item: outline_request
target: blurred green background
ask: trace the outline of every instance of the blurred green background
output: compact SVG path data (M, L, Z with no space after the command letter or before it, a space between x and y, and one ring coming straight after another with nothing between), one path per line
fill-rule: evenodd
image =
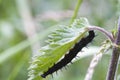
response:
M52 31L57 28L58 28L57 25L62 24L69 24L71 18L73 14L77 0L0 0L0 80L27 80L28 76L28 68L30 63L31 57L32 56L39 54L39 52L38 52L40 48L41 47L45 45L45 40L47 39L47 35ZM115 27L115 22L117 21L117 17L120 13L119 11L120 7L120 1L114 0L83 0L83 1L79 10L78 17L87 17L90 23L90 24L100 26L108 30L108 31L112 31ZM92 59L92 55L79 60L72 65L70 65L66 71L63 67L62 71L58 71L59 74L55 74L54 78L49 77L45 80L84 80L85 75L91 59ZM92 80L105 80L106 75L107 73L110 56L111 55L104 55L104 56L97 66ZM93 46L100 46L104 39L106 39L101 33L97 32L96 31L97 35L98 35L93 43Z

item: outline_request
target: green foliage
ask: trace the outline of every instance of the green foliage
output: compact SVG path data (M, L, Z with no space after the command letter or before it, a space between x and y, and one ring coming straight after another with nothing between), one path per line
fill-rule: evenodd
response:
M0 0L0 10L2 13L0 15L0 20L9 18L10 16L14 14L14 17L17 12L16 7L15 0Z
M85 33L88 31L87 26L89 26L89 24L86 18L79 18L81 19L77 19L69 26L64 26L66 25L58 26L61 28L57 30L51 34L49 36L50 39L47 40L48 44L47 46L41 48L40 53L41 54L33 58L33 62L32 60L30 67L29 68L29 80L38 80L43 79L40 76L41 74L47 70L48 70L48 68L54 65L63 55L69 51L69 49L71 49L74 44L78 42L84 35L85 37Z
M22 0L24 3L20 6L18 5L22 4L17 1L22 1L20 0L0 0L0 51L0 76L0 80L26 80L28 76L28 69L27 71L28 65L28 60L32 58L31 57L27 58L26 53L29 56L33 53L31 47L33 47L36 42L40 43L40 47L43 45L43 40L45 40L47 34L48 35L52 30L56 29L56 25L63 23L61 24L66 24L70 19L72 17L71 14L76 12L78 15L76 14L73 20L78 16L83 16L87 17L90 21L91 24L98 26L100 26L108 30L113 32L114 38L116 38L116 32L117 26L115 30L112 29L116 27L115 26L114 23L116 19L115 15L119 16L120 12L120 0L89 0L85 1L81 0L82 2L81 8L75 10L74 6L75 6L77 2L78 5L78 2L71 0L52 0L48 1L44 0L28 0L26 4L26 0ZM90 60L91 59L90 55L96 54L98 50L98 46L100 46L100 43L104 41L107 38L100 34L96 31L97 35L98 35L93 43L95 47L89 47L89 49L85 50L84 54L81 54L79 60L73 65L66 71L68 73L64 73L64 71L62 71L63 76L60 74L56 76L54 76L54 80L83 80ZM21 13L24 13L24 15L29 16L28 14L25 14L27 10L25 11L20 10L23 5L24 4L25 4L24 9L28 8L29 6L30 10L30 14L33 14L29 17L33 17L33 23L34 21L36 26L33 28L37 29L37 33L35 33L39 36L35 36L30 39L30 41L27 39L28 37L25 32L24 19L21 18ZM104 55L101 62L99 63L97 68L98 68L95 72L92 80L105 80L105 77L107 72L109 55ZM118 66L118 71L120 74L120 66ZM69 12L71 13L65 13L69 10L73 10ZM44 80L49 80L49 77L46 79ZM35 31L31 30L31 33ZM34 48L36 49L34 50L39 49L39 48ZM56 14L50 14L52 13L50 12L54 13ZM74 68L72 70L71 67L72 67ZM79 65L75 65L76 63ZM79 10L78 11L78 12L75 11ZM30 28L27 29L30 30ZM103 12L105 13L100 13Z

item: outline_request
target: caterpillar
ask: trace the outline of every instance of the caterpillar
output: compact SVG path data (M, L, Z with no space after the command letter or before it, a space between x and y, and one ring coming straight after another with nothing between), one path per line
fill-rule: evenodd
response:
M65 66L72 61L73 58L75 58L78 52L81 51L82 48L84 47L94 39L95 35L94 31L92 29L90 32L89 30L89 35L83 38L77 43L75 45L72 49L70 49L69 53L65 55L63 59L62 59L57 63L55 64L45 72L41 75L41 77L46 78L46 76L55 72Z

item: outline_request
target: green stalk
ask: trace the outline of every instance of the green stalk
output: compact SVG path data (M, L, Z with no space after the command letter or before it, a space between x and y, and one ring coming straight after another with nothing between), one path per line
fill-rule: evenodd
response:
M70 22L70 24L72 24L74 20L77 16L79 9L80 6L83 0L78 0L77 4L75 8L74 13Z

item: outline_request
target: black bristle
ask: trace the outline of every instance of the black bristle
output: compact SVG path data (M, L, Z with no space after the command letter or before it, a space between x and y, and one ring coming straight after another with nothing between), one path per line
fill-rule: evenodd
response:
M67 65L69 63L71 63L72 59L76 57L77 53L82 50L82 48L87 46L87 44L91 42L95 36L95 34L93 30L91 30L90 32L89 30L89 35L84 38L83 38L77 43L75 45L72 49L70 49L69 53L65 55L63 59L60 60L62 61L60 61L54 65L41 75L41 77L45 78L46 76L55 72Z
M46 75L42 74L41 77L46 78Z

